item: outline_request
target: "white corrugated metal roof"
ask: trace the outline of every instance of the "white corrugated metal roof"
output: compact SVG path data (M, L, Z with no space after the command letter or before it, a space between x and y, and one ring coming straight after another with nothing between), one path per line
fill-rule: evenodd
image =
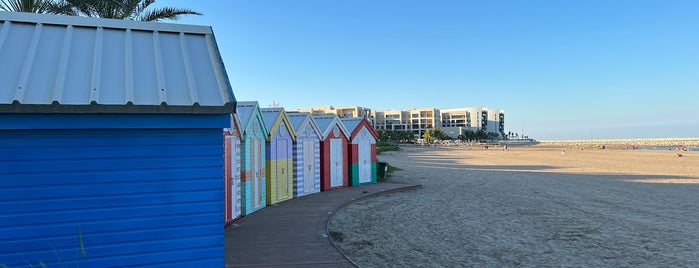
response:
M281 115L283 110L283 108L262 108L260 109L262 116L263 120L268 132L269 132L273 129L274 124Z
M367 130L377 141L379 138L378 133L372 128L367 118L361 117L349 117L347 118L341 118L342 123L344 124L350 134L350 136L355 135L358 133L354 133L360 125L361 124L365 121L366 121L366 125L364 125ZM352 138L351 136L350 139Z
M318 127L322 133L322 138L325 139L329 134L332 130L334 125L338 125L340 130L348 140L350 137L350 133L337 115L326 115L324 116L313 116L313 119Z
M310 117L310 113L301 113L293 112L291 113L287 113L287 115L295 131L300 131L301 129L300 128L303 123L306 119L306 118Z
M316 124L312 117L310 113L299 113L295 112L293 113L287 113L287 116L293 127L298 136L307 126L310 126L313 131L318 137L322 137L322 133Z
M152 113L217 113L234 111L235 99L227 79L227 75L217 48L211 27L162 23L11 12L0 12L0 101L0 113L32 112L121 113L125 112Z
M350 118L341 118L342 123L343 123L350 133L354 131L362 120L363 118L352 117Z
M262 115L264 123L271 141L272 135L276 134L280 126L284 125L290 136L291 136L292 140L296 139L294 130L284 109L280 107L274 107L270 108L261 108L260 111Z
M242 101L237 103L236 109L236 113L238 114L243 129L247 128L248 124L249 124L253 117L253 114L255 110L258 105L258 102L254 101Z

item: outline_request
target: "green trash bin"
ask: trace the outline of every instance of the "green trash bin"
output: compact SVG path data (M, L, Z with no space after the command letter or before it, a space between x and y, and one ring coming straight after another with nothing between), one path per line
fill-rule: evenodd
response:
M384 179L387 171L387 163L385 162L377 162L377 177L380 179Z

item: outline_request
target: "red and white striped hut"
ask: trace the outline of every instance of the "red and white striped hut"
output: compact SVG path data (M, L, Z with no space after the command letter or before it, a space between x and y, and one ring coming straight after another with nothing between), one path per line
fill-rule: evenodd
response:
M377 171L376 166L377 162L376 155L376 142L379 138L377 133L371 125L367 118L360 117L354 118L343 118L341 120L350 133L350 137L348 151L350 163L349 164L350 185L355 186L363 184L377 183Z
M224 216L225 214L224 224L228 225L237 219L241 217L241 193L240 186L241 170L240 166L241 160L240 148L242 137L240 121L237 114L231 114L231 127L224 129L224 173L225 196L224 203Z

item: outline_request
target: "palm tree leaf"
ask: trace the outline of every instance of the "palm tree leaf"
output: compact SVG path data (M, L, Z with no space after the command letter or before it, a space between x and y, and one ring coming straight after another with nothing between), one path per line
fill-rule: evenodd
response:
M138 11L138 7L139 7L142 0L121 0L121 1L117 9L118 17L122 19L132 19L138 15L136 14L140 14Z
M141 0L143 1L138 1L140 2L136 8L134 14L138 16L140 16L148 7L149 6L155 2L155 0Z
M74 7L65 1L60 1L62 2L56 2L52 3L50 9L48 13L67 15L73 16L77 16L80 14L73 8Z
M158 9L152 10L144 14L137 18L137 20L146 21L158 21L162 19L167 19L176 20L181 15L203 15L200 13L189 9L179 8L165 7Z
M44 13L50 13L52 4L53 4L51 0L2 0L0 3L0 10L16 12L21 12Z

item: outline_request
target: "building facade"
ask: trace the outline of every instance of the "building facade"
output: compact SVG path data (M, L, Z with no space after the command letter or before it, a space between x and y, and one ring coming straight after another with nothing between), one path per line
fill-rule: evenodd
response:
M442 110L435 108L427 108L403 110L394 110L372 111L371 109L359 106L334 107L332 106L316 106L312 108L302 108L295 111L311 113L313 116L332 115L336 115L341 118L356 117L366 117L376 130L411 131L416 137L420 138L426 130L433 130L437 128L441 129L448 136L455 138L467 131L477 131L484 130L488 132L498 133L503 138L505 134L505 114L504 110L493 110L483 107L468 107Z
M313 116L336 115L341 118L354 117L364 117L368 118L371 113L371 109L359 106L346 106L342 107L326 106L316 106L312 108L302 108L295 110L290 110L290 112L300 112L309 113Z

